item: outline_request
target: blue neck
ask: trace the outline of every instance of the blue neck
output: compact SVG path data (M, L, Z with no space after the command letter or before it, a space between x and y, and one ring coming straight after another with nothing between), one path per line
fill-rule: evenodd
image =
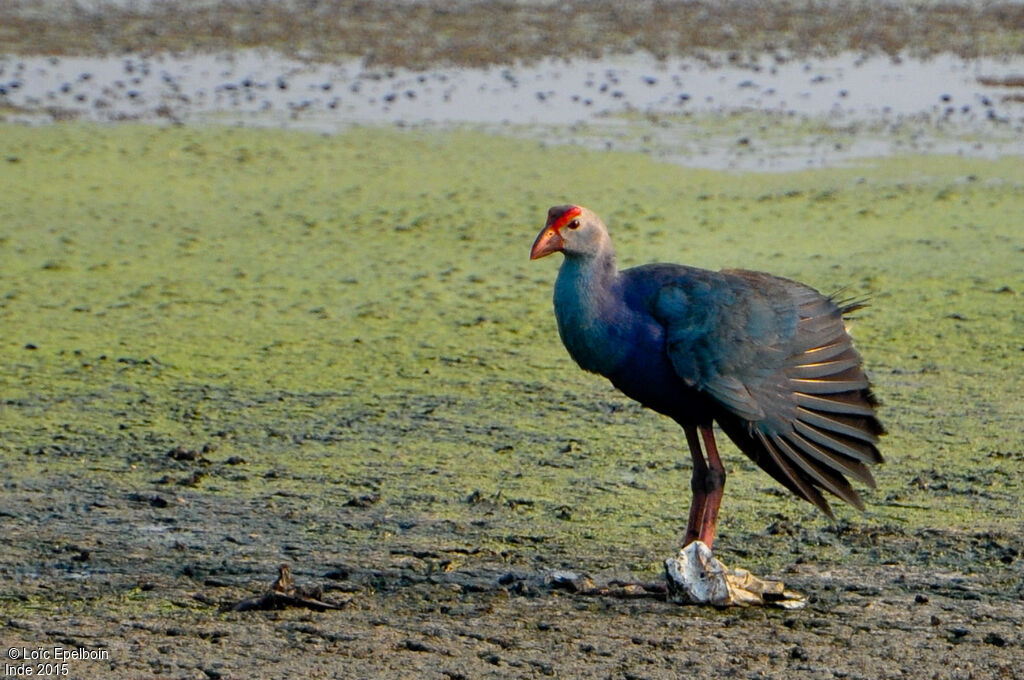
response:
M614 341L622 331L624 307L620 295L616 294L618 276L613 253L606 252L593 256L566 256L555 283L554 304L559 333L570 354L579 365L586 370L607 375L615 369L625 352L624 344Z

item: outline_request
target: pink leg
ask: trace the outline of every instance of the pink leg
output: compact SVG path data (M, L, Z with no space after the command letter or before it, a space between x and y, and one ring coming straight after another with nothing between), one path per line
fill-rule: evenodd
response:
M701 433L708 458L708 468L705 474L705 506L698 537L711 549L714 541L720 506L724 491L726 472L717 450L712 426L700 426Z
M701 528L705 513L705 507L707 500L706 481L708 470L700 444L696 428L692 427L684 427L693 463L693 468L691 482L692 500L684 542L684 546L700 538Z

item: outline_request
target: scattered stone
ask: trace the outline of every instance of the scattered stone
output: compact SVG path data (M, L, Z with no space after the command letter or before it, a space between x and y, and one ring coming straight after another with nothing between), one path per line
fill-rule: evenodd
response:
M379 494L371 493L367 493L350 499L343 504L347 507L367 508L372 506L379 502L381 497Z
M984 641L985 643L1001 647L1007 646L1007 641L1004 637L999 634L994 632L991 632L985 635Z
M144 503L146 503L156 508L165 508L170 504L167 500L161 496L155 494L151 495L136 493L131 493L126 497L130 501Z
M553 589L559 589L568 591L574 593L584 593L592 591L596 588L594 581L584 574L568 571L553 571L548 574L545 580L547 585Z
M958 640L968 635L970 631L968 628L961 626L956 626L948 629L948 631L951 635L953 640Z
M404 650L416 652L437 653L437 649L421 641L411 639L407 639L398 644L398 648Z

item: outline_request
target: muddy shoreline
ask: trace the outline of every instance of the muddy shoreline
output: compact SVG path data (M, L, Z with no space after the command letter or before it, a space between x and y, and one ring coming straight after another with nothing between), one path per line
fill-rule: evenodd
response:
M0 183L9 188L0 238L0 316L11 333L0 347L0 508L5 644L28 649L81 648L110 651L109 660L72 662L69 677L243 678L257 666L269 675L323 677L618 677L1013 678L1024 660L1024 535L1019 524L1022 406L1013 398L1019 364L1020 216L1024 174L1015 159L891 158L866 167L786 174L709 172L656 163L646 156L539 146L490 135L362 128L332 135L239 128L67 124L4 127ZM716 549L723 562L786 582L810 597L800 612L685 608L654 600L581 597L544 585L550 570L582 571L597 580L657 580L684 523L688 469L681 433L573 366L557 343L549 306L553 267L530 267L525 255L550 194L571 193L609 214L628 264L666 257L717 267L741 264L833 288L852 283L875 299L854 325L889 426L877 490L865 490L866 515L841 507L836 525L787 495L734 450L722 450L731 474ZM232 606L265 593L283 562L298 584L342 609L231 612ZM566 185L565 165L588 169Z
M440 131L463 127L554 144L573 144L601 150L640 151L668 161L699 167L781 171L853 163L862 159L899 153L953 154L991 158L1024 153L1024 57L966 60L946 54L922 60L843 54L828 58L782 61L763 56L733 63L720 51L712 62L681 58L659 60L648 54L566 62L548 59L494 69L434 68L424 71L371 67L362 60L311 64L271 52L250 50L231 53L103 57L0 56L0 119L29 125L75 120L109 123L142 122L164 125L239 125L336 133L362 124Z
M706 51L732 51L740 60L747 54L828 55L846 51L875 54L924 56L950 52L964 58L1018 54L1024 50L1024 7L1014 2L883 3L869 2L809 2L785 0L757 3L743 0L621 3L610 0L563 3L430 0L425 2L361 2L357 0L324 0L308 3L260 0L193 2L185 13L173 2L78 2L72 10L46 0L15 0L0 7L1 51L24 54L113 55L128 53L217 51L262 47L305 59L326 60L357 56L375 65L423 69L436 65L480 67L546 58L591 58L642 51L661 57L694 55Z
M0 5L0 87L23 84L0 95L0 368L0 621L4 676L223 678L609 678L1018 679L1024 664L1024 527L1021 522L1024 409L1019 399L1024 189L1018 76L1023 18L1020 4L873 5L829 3L652 3L650 17L608 3L542 4L320 2L297 14L285 3L201 3L185 14L169 3L82 3L69 14L42 0ZM549 304L555 265L526 258L547 206L573 200L606 214L626 265L662 259L711 268L743 266L873 298L853 325L889 427L877 489L865 490L866 514L839 507L836 523L788 496L732 448L723 450L730 477L715 551L725 563L784 581L809 597L804 611L678 607L659 600L580 596L550 585L555 570L586 572L598 582L658 579L684 524L689 470L681 433L573 366L558 342ZM985 64L966 78L973 90L928 91L920 108L833 119L793 114L771 70L807 63L800 87L851 108L872 98L850 84L862 67L841 60L917 68L923 54L953 65ZM485 105L529 101L522 118L427 121L419 110L455 82L454 98L493 90ZM303 592L340 608L233 609L266 593L284 563ZM699 109L683 65L726 80L701 87L736 104ZM106 655L36 668L59 648ZM577 73L567 65L607 53L616 66Z

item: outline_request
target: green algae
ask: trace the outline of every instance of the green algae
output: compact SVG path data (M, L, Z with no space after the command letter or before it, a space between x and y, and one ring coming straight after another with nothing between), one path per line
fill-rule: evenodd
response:
M1018 384L1024 349L1024 240L1019 223L1024 207L1024 163L937 157L890 158L843 169L770 175L701 171L660 164L638 154L601 153L460 132L442 133L356 129L337 136L224 128L197 129L70 125L0 128L0 320L0 464L7 492L30 503L39 487L185 495L216 508L263 507L292 521L299 540L394 545L473 544L502 555L539 554L542 562L570 564L581 553L646 571L672 550L686 515L689 466L682 435L671 422L641 409L571 363L556 336L550 302L557 257L531 264L527 251L549 205L571 201L594 207L609 223L624 266L658 260L761 269L873 301L852 324L884 407L886 465L877 471L879 489L866 492L867 515L842 507L838 526L788 496L728 445L725 454L730 472L719 545L776 566L807 550L820 562L850 560L849 534L861 535L866 558L941 563L954 558L926 551L878 556L872 542L889 535L889 548L918 544L929 531L986 532L1019 542L1024 419ZM331 516L365 512L374 522L341 527ZM177 446L200 454L181 460L167 454Z

